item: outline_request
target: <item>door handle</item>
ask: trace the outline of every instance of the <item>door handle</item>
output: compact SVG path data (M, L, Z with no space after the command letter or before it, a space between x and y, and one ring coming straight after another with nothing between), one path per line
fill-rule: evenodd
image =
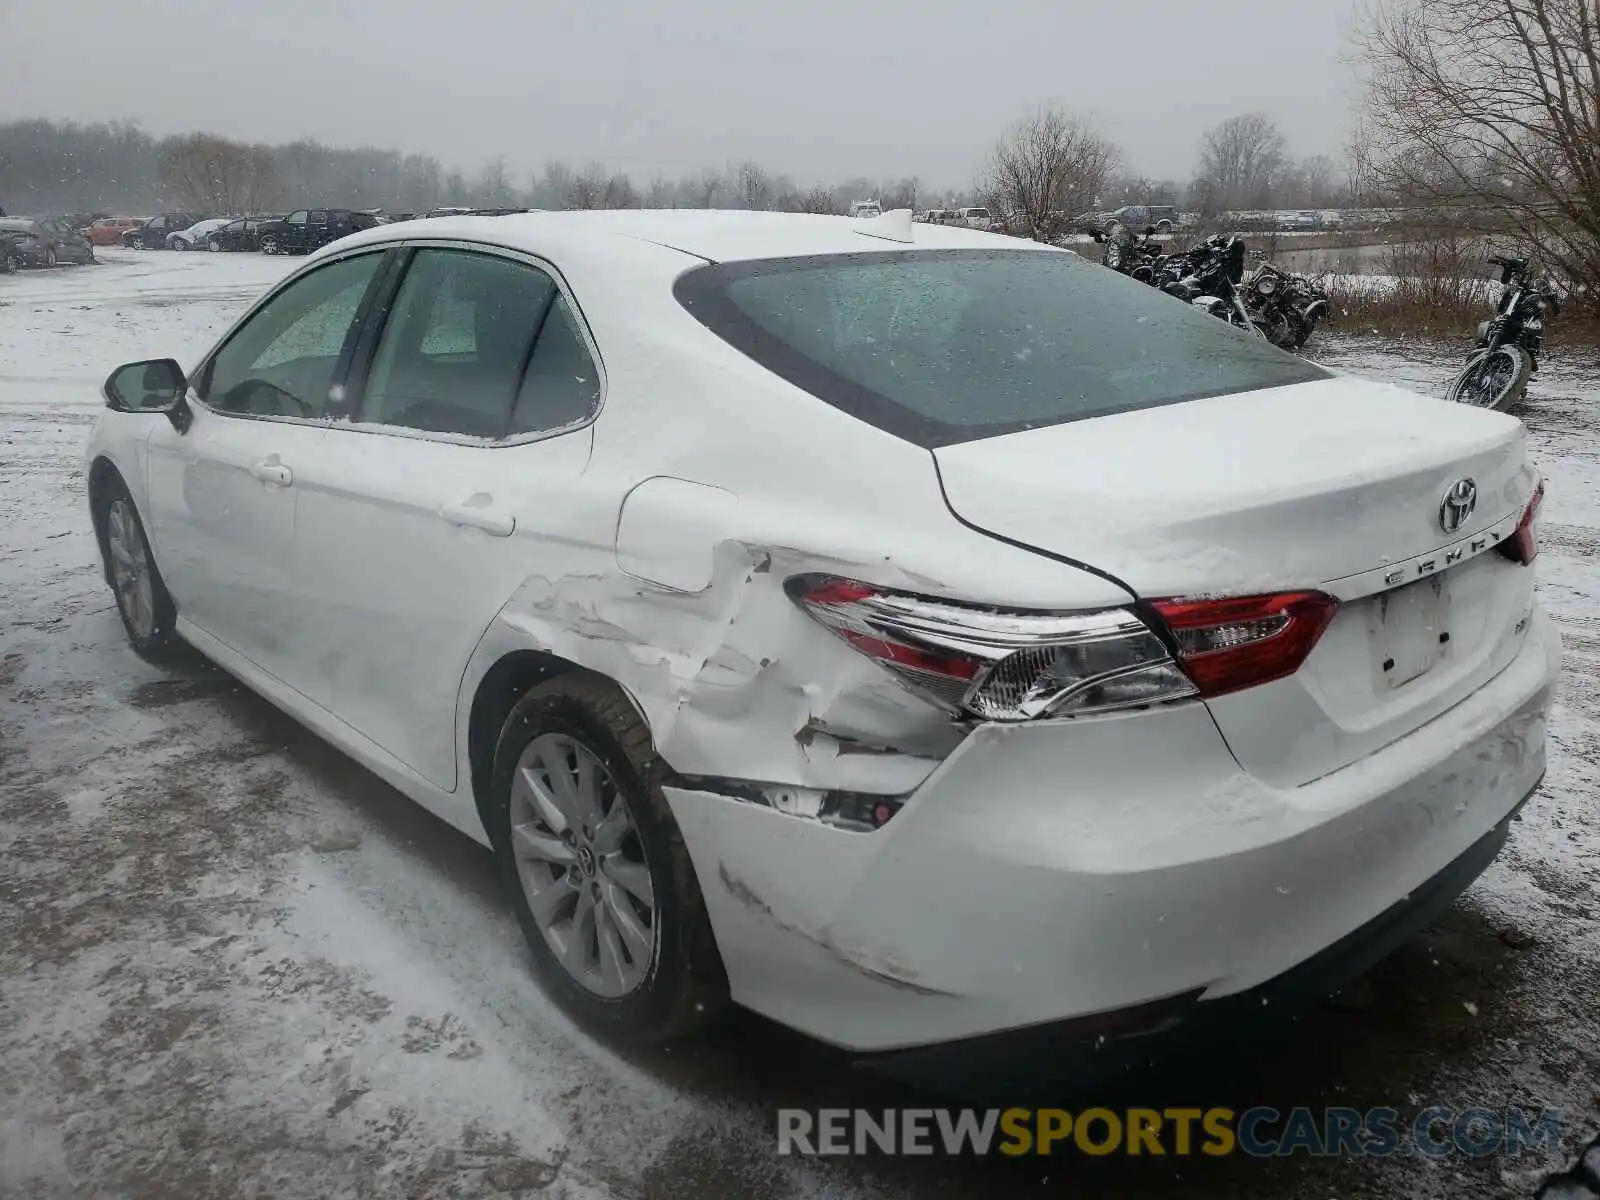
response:
M287 487L293 483L293 473L288 467L282 464L277 455L273 455L250 466L250 473L255 479L265 484Z
M484 494L479 493L460 503L441 505L440 514L447 522L457 526L477 529L498 537L509 537L517 526L513 515L491 508L491 498Z

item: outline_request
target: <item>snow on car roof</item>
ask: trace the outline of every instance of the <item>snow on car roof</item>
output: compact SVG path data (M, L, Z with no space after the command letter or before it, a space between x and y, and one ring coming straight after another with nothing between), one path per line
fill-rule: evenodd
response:
M846 217L766 212L679 209L547 212L522 213L491 217L458 216L386 225L338 244L440 237L482 241L549 257L559 262L562 249L581 249L587 254L629 255L632 242L648 242L716 262L903 249L1008 248L1050 249L1035 243L964 228L917 224L913 242L904 245L862 235L862 221Z

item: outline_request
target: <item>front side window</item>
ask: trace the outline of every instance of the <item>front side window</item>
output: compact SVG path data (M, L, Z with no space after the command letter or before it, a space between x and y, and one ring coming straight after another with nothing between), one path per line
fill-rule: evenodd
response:
M227 340L205 370L203 397L209 406L228 413L321 419L341 410L337 392L342 360L363 301L384 258L381 252L340 260L301 276L275 295Z
M286 219L286 224L305 224L307 220L308 214L305 210L300 210L290 214Z
M938 446L1081 419L1329 377L1323 370L1187 304L1067 252L996 250L877 252L731 263L697 268L679 278L674 293L690 313L736 349L825 402L918 445Z
M568 426L588 414L598 396L598 373L574 317L550 275L530 265L480 253L430 248L418 250L395 298L375 354L360 414L362 421L418 430L493 439Z

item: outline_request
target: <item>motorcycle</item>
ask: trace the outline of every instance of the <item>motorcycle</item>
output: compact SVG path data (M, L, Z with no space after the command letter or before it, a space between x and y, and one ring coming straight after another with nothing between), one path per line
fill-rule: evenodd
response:
M1523 399L1531 377L1537 370L1537 357L1542 348L1545 317L1559 315L1559 303L1547 284L1531 281L1530 259L1493 256L1486 261L1501 268L1502 294L1493 317L1479 324L1475 346L1465 366L1448 388L1446 400L1492 409L1504 409Z
M1140 235L1135 235L1124 225L1114 222L1105 228L1091 228L1089 232L1094 241L1103 246L1102 264L1117 272L1136 276L1140 267L1148 266L1163 253L1163 244L1154 240L1157 230L1155 226L1148 227Z
M1246 249L1243 240L1230 235L1218 234L1210 237L1183 256L1188 273L1161 285L1162 291L1202 309L1238 327L1250 330L1264 339L1271 340L1265 322L1253 315L1246 306L1239 286L1243 278ZM1172 263L1169 273L1180 267Z
M1246 305L1255 320L1260 322L1269 340L1281 348L1293 351L1301 350L1321 320L1329 318L1330 308L1328 297L1314 282L1304 276L1283 271L1269 263L1262 263L1250 276L1243 288Z

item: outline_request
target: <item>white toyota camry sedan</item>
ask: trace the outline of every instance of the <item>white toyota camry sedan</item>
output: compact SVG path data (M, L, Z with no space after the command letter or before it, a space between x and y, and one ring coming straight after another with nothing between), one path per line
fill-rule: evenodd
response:
M1188 1028L1298 992L1324 994L1428 921L1485 868L1544 771L1544 730L1560 645L1533 592L1541 484L1516 419L1329 372L1066 251L890 214L874 219L678 211L453 217L370 229L317 252L254 306L191 369L161 358L115 371L87 454L88 497L109 581L135 650L152 656L180 637L498 857L545 988L588 1025L641 1041L693 1029L730 1000L860 1055L937 1063Z

